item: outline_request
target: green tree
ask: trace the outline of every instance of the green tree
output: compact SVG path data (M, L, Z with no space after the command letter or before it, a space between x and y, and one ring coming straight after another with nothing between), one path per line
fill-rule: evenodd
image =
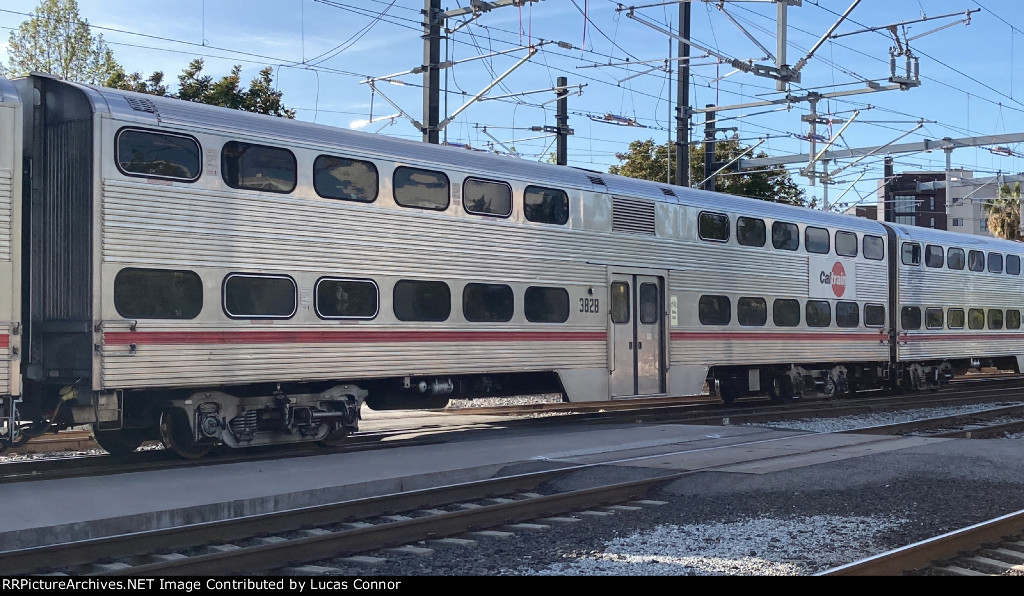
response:
M31 72L41 72L57 76L64 79L91 84L103 84L122 70L101 35L93 37L88 22L80 18L76 0L44 0L35 10L34 16L22 23L16 31L12 31L9 37L7 51L9 60L7 66L0 65L0 74L11 77L25 75Z
M247 89L241 87L241 65L234 65L230 74L218 80L209 75L203 75L204 61L200 59L194 59L178 78L179 82L179 91L174 97L185 100L232 108L252 112L294 118L295 110L287 108L283 105L281 91L273 89L272 67L265 67L251 80Z
M800 206L813 206L806 198L803 191L791 178L787 171L782 167L749 173L740 173L716 176L716 191ZM659 182L669 183L674 181L675 169L674 143L656 145L652 139L632 141L626 153L615 153L620 164L609 167L609 173ZM716 142L715 160L723 163L731 161L748 148L741 147L736 139ZM702 150L690 151L690 178L696 187L704 178L704 154ZM768 157L762 151L753 157Z
M1016 182L1012 187L1007 184L1001 185L998 197L984 203L983 208L988 215L988 230L996 237L1011 240L1022 240L1021 219L1021 182Z

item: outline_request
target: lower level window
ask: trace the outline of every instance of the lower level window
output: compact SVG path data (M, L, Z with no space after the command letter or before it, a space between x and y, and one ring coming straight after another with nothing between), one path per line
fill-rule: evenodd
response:
M439 281L400 280L395 284L393 294L393 302L395 317L402 321L422 321L435 322L444 321L449 318L451 310L451 294L449 286L445 282Z
M698 307L700 324L707 325L727 325L731 320L731 304L730 299L726 296L712 295L700 296Z
M316 283L316 313L322 318L329 319L338 318L371 319L377 316L379 299L377 285L371 280L342 279L322 278Z
M296 313L296 285L294 280L288 276L245 274L231 274L226 278L223 286L224 310L231 318L290 318Z
M827 327L831 325L831 307L829 301L817 300L808 300L805 306L805 316L808 327Z
M531 322L552 323L563 323L567 321L569 316L569 301L568 292L564 288L531 286L526 289L524 296L524 309L527 320Z
M189 270L174 270L127 268L118 272L114 281L114 302L115 308L120 316L131 319L194 319L200 312L203 305L203 286L199 275Z
M921 328L922 318L920 307L910 306L904 306L901 310L901 328L907 330L915 330Z

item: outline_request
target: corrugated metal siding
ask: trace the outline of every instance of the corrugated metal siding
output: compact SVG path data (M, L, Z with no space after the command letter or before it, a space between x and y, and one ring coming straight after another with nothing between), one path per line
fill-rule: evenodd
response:
M673 341L670 354L672 364L739 365L772 362L814 363L823 362L888 361L888 346L870 338L841 341L824 337L818 340L804 339L789 341L771 338L761 341L747 339L737 340L715 340ZM853 333L868 335L877 330L859 329ZM767 329L761 333L772 335L779 333L777 329ZM839 329L826 329L829 335L839 333ZM804 329L802 333L813 333L813 331ZM886 338L879 333L879 341Z
M39 251L33 263L33 284L43 284L33 293L34 311L42 320L91 320L90 302L91 240L91 166L87 144L91 138L91 119L49 124L46 128L46 166L42 203L33 216L35 242L33 249Z
M0 261L11 261L12 255L12 234L11 225L13 201L12 195L13 191L12 171L8 169L0 169Z

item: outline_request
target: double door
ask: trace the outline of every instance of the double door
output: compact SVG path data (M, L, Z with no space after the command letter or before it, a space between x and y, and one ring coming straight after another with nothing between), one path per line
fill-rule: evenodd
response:
M665 392L664 321L665 317L664 278L660 276L624 273L611 273L609 288L609 334L610 392L611 398L661 394Z

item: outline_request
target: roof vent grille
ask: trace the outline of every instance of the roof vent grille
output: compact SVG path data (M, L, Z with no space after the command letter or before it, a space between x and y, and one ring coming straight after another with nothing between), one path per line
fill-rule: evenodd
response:
M592 175L587 174L587 176L592 183L596 185L599 185L606 186L605 182L603 180L600 176Z
M136 98L125 96L125 98L134 111L138 111L156 114L158 113L157 109L154 103L148 99L142 98Z
M653 235L655 234L655 203L651 201L612 197L612 231Z
M667 196L673 196L673 197L677 196L674 191L670 188L664 187L659 187L663 194Z

